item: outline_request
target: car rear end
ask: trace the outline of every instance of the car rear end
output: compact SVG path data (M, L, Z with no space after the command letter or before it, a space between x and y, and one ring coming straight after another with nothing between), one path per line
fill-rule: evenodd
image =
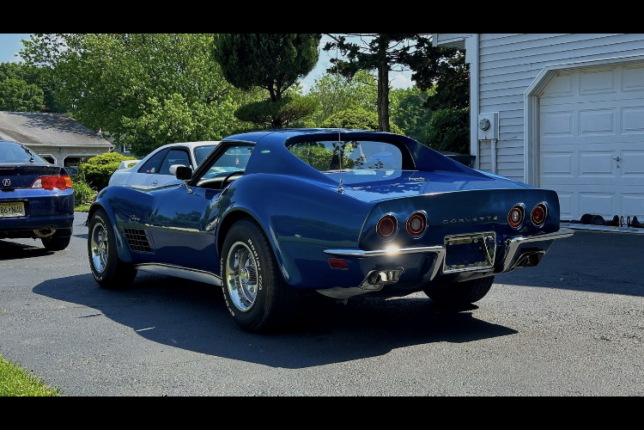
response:
M347 290L351 294L365 292L396 292L403 295L434 284L457 282L509 272L519 267L536 266L556 239L571 235L567 230L560 231L559 224L560 211L558 197L554 191L533 188L506 180L480 179L462 177L458 180L448 181L445 176L457 177L452 174L432 174L415 172L411 177L401 176L398 181L380 185L373 183L355 187L345 187L345 194L363 199L379 199L364 223L356 249L325 249L331 268L343 268L350 282L339 287L350 287L349 283L360 280L358 289ZM378 190L385 186L400 192L384 194Z
M16 143L0 141L0 239L9 238L63 238L71 236L74 217L74 200L72 180L62 167L49 164ZM20 151L27 156L25 161Z

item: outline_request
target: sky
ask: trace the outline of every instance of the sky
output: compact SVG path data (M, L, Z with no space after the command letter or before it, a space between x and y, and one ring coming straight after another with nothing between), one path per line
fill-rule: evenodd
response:
M0 36L0 62L9 62L20 61L19 57L14 56L23 48L22 39L29 40L29 34L22 34L2 33ZM320 49L320 57L316 66L307 76L302 79L303 93L308 93L311 87L315 85L315 81L319 79L326 73L326 69L330 66L330 59L337 53L324 51L322 48L328 37L323 36ZM393 88L410 88L413 84L411 77L411 72L390 72L389 78Z

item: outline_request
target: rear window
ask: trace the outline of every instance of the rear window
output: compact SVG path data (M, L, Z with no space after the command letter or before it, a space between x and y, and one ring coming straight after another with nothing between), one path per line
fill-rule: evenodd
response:
M26 148L20 145L14 143L8 142L0 142L0 163L28 162L33 158L34 161L43 162L44 160L40 157Z
M288 146L288 150L300 159L312 167L320 171L351 170L402 170L402 153L396 145L390 143L374 141L312 141L294 143Z

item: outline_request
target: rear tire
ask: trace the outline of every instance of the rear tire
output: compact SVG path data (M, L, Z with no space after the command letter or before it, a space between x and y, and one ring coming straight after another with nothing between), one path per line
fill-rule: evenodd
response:
M65 249L69 246L71 239L71 235L66 237L59 237L58 233L55 233L53 236L45 238L41 238L41 242L46 249L50 251L60 251Z
M118 256L115 233L110 220L106 213L103 209L98 209L92 216L89 223L87 247L89 263L94 278L100 287L112 289L124 289L129 287L134 279L137 273L132 264L126 263L120 260Z
M495 278L493 275L486 277L468 281L449 284L433 289L425 289L424 292L428 297L437 303L451 306L466 305L476 302L482 299L490 290Z
M294 321L298 309L300 292L290 287L284 282L271 246L266 236L257 224L249 220L241 220L234 224L227 234L222 248L221 259L221 274L223 282L223 293L226 305L236 323L243 329L250 332L263 333L281 330Z

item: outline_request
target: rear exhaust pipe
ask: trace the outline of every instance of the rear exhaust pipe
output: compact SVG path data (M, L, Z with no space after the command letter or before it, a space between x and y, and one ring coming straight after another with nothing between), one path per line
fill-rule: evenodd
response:
M34 229L33 231L35 235L39 238L47 238L52 236L56 233L56 229L52 226L48 226L41 229Z

